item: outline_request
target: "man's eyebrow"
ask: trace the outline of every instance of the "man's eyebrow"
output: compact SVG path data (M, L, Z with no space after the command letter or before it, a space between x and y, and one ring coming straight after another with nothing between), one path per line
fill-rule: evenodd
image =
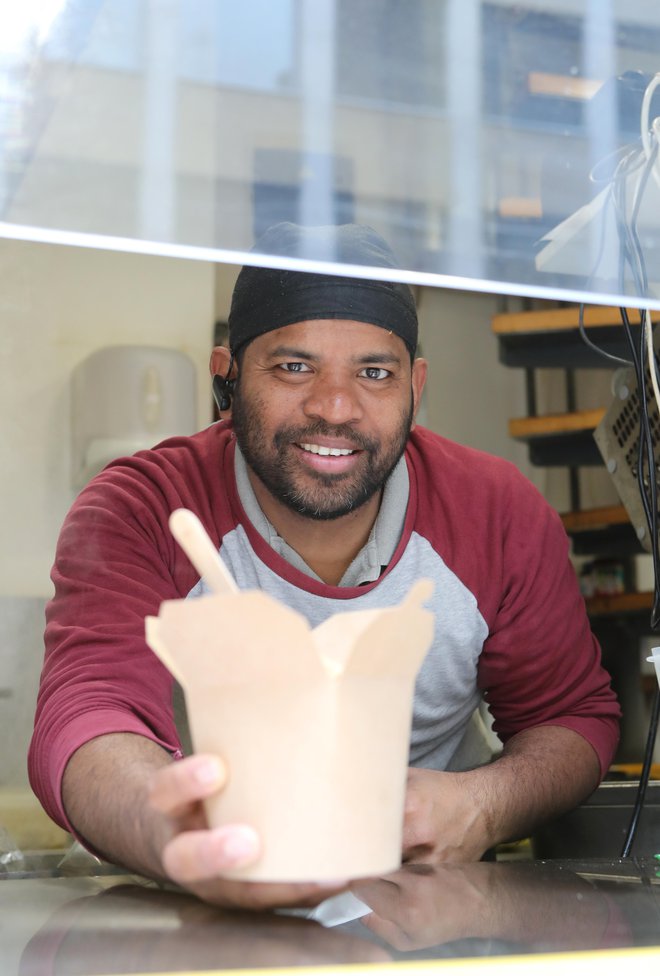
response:
M302 348L284 345L280 345L272 349L268 354L268 358L274 358L285 357L296 360L302 359L311 360L317 360L319 357Z
M295 360L305 360L316 362L322 357L303 348L285 345L279 345L270 351L268 358L274 358L285 357ZM359 356L352 357L352 362L356 365L373 365L377 364L386 365L396 365L401 363L401 357L391 352L378 351L376 352L363 354Z
M354 357L354 363L362 365L372 364L395 365L402 363L401 357L393 353L383 352L378 352L364 355L359 357Z

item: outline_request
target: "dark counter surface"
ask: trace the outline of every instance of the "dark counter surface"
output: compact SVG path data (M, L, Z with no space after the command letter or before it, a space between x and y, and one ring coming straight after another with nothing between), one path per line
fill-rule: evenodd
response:
M653 971L660 972L660 861L652 856L625 860L484 862L439 868L411 867L383 879L355 883L353 893L337 897L310 913L254 915L215 909L184 893L121 873L118 869L52 853L32 854L0 868L0 972L5 976L187 972L232 969L325 966L484 957L640 947L659 947Z

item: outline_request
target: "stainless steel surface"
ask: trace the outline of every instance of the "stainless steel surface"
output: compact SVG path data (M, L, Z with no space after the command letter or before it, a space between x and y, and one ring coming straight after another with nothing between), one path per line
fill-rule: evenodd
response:
M660 862L653 857L625 860L485 862L439 869L409 868L385 879L356 884L354 893L372 909L368 929L360 919L328 927L311 917L233 913L210 907L190 896L130 877L18 878L0 883L0 970L4 975L41 976L45 973L139 973L345 964L349 963L484 957L660 945Z
M537 857L554 858L617 858L624 846L638 793L638 780L625 781L606 781L579 807L547 823L536 832L533 838L534 851ZM652 781L647 785L642 813L639 818L633 848L634 853L651 858L656 853L660 853L660 782Z
M530 0L515 4L500 0L261 0L242 5L229 0L54 0L37 4L3 4L0 14L0 235L241 263L256 234L280 218L306 223L363 222L373 225L395 245L407 280L487 291L570 298L644 299L629 265L620 277L621 210L636 229L646 256L650 283L646 302L660 303L660 189L657 169L640 182L656 136L652 124L660 111L660 93L648 88L660 66L660 6L648 0ZM621 177L618 216L610 193L616 163L631 152ZM274 255L260 255L257 262L282 264ZM643 122L644 90L650 91Z

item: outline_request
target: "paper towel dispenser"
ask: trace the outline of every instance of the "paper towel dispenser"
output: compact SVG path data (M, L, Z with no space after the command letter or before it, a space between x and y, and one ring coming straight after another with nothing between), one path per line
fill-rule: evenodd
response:
M170 436L193 433L197 428L196 391L196 368L190 357L178 350L160 347L117 345L100 349L91 354L74 369L71 382L72 464L72 481L75 488L80 489L111 460L149 447Z

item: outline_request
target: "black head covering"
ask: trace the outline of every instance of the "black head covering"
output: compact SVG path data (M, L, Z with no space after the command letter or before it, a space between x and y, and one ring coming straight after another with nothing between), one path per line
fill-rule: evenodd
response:
M342 319L364 322L380 326L400 336L406 344L412 357L416 351L418 327L415 304L410 288L403 283L246 266L239 273L233 293L229 322L230 347L233 353L255 338L278 328L307 320ZM397 262L388 244L369 227L352 224L333 226L304 227L289 223L279 223L268 229L255 245L253 252L376 267L397 268Z

